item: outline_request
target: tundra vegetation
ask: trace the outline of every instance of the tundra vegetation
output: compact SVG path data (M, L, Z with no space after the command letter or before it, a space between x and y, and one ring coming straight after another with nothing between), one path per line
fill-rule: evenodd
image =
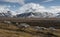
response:
M21 22L15 22L9 21L3 20L5 21L0 21L0 37L60 37L60 28L56 28L51 26L49 27L47 27L41 26L41 22L40 25L36 26L36 24L34 27L33 23L34 24L33 22L31 26L30 23L23 22L19 23ZM42 25L44 25L43 23ZM51 22L51 24L52 24L52 23ZM48 25L49 25L49 24L48 23Z

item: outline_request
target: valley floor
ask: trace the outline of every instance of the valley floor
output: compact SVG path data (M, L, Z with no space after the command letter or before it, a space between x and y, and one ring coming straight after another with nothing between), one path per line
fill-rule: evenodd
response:
M16 26L12 24L0 23L0 37L60 37L60 29L56 29L56 31L52 32L47 28L47 30L37 31L33 29L35 28L31 27L24 29L19 28Z

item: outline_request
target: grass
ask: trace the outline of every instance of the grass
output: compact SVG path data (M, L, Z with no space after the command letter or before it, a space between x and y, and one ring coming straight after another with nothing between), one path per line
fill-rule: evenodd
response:
M48 37L48 33L50 33L57 36L58 37L60 37L60 29L58 29L54 32L51 32L49 29L47 30L38 31L31 27L21 30L23 29L19 28L13 24L0 23L0 37Z

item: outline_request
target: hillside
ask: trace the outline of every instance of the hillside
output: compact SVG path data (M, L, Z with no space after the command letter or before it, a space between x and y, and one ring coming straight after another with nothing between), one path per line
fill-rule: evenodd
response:
M18 24L22 23L26 23L32 26L39 26L46 27L50 27L59 28L60 30L60 18L8 18L4 17L6 18L0 18L0 22L9 21L13 24L19 23Z
M47 30L41 30L39 31L34 29L34 26L31 26L27 28L22 29L24 28L19 28L19 27L13 24L1 23L0 24L0 37L50 37L48 36L53 37L60 37L60 29L55 29L57 30L52 33L47 27Z

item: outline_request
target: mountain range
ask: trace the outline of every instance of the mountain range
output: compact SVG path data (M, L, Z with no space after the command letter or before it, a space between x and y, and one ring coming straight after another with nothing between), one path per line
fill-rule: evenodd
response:
M28 13L24 13L16 15L18 17L25 17L32 18L30 17L35 18L46 18L55 17L52 13L44 12L45 13L35 12L37 13L31 12L26 12Z
M57 18L55 17L60 18L60 12L56 13L57 14L46 12L27 12L27 11L24 13L14 15L13 16L11 11L10 11L6 11L8 12L0 12L0 17L14 17L21 18L19 17L30 18Z
M60 12L56 11L56 12L49 10L50 9L47 10L43 7L38 4L32 3L28 3L30 4L26 4L19 8L17 11L13 11L7 8L0 9L0 17L14 17L21 18L19 17L30 18L60 18Z
M5 12L0 12L0 17L12 17L11 11L7 11Z

